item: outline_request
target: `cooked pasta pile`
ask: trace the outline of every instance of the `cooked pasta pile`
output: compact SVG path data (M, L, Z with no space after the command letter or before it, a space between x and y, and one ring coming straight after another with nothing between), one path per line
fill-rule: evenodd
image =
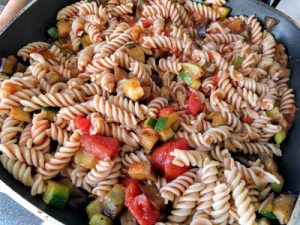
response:
M50 43L42 42L30 43L18 51L18 56L31 63L24 73L17 72L1 83L0 121L1 127L1 163L18 180L31 188L31 195L37 195L43 192L48 181L56 177L69 177L73 185L83 189L98 198L103 199L110 189L128 175L130 165L153 161L152 150L162 145L162 141L155 142L155 147L148 148L141 139L147 118L159 119L161 111L168 107L177 118L177 126L167 128L171 133L170 140L182 138L188 141L189 149L174 149L170 153L173 166L188 169L173 179L168 179L156 171L154 182L165 204L172 204L172 209L159 224L255 224L257 211L260 205L273 191L271 186L281 182L277 174L267 168L265 162L275 156L281 156L280 141L292 124L292 119L295 112L294 92L288 87L289 73L287 66L287 57L283 45L277 43L269 31L264 30L255 16L223 17L225 0L209 0L199 3L188 0L150 0L146 3L129 0L109 0L105 7L94 2L80 1L63 9L57 14L59 38ZM90 135L99 135L116 138L121 144L119 151L112 157L101 158L92 168L83 167L74 160L74 155L82 149L81 145L83 132L76 123L77 117L91 120ZM51 118L48 112L49 106L58 110ZM152 132L161 135L157 130L148 127ZM192 95L200 107L191 100Z

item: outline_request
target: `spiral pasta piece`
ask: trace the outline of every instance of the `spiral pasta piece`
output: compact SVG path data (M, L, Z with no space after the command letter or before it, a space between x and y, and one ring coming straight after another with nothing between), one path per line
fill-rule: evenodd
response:
M18 51L17 55L25 60L29 58L31 53L40 52L41 52L48 49L50 45L48 43L42 42L34 42L25 46L21 49Z
M93 191L92 190L99 182L103 180L110 175L111 171L112 170L115 163L116 162L109 160L111 159L107 159L103 160L100 160L96 166L96 167L92 169L87 173L83 179L82 187L89 192Z
M161 197L168 201L174 201L176 197L179 197L189 186L193 184L197 176L194 172L189 171L178 177L174 180L169 183L162 188L161 187L160 193L161 191Z
M56 140L58 143L62 145L65 142L69 139L69 133L65 130L61 128L60 127L55 125L56 124L51 123L51 126L46 132L49 137L51 137L52 140Z
M80 147L80 136L79 131L75 130L73 134L70 137L68 141L64 142L63 146L61 146L55 154L47 161L45 165L45 169L38 168L38 172L42 174L46 179L49 179L53 177L58 174L61 169L65 168L67 164L71 161L72 158L79 149Z
M187 151L183 150L175 149L174 151L169 154L175 157L174 158L172 162L172 163L178 166L182 166L180 167L186 166L199 167L203 167L204 159L209 156L207 154L200 151L196 151L192 150Z
M31 131L33 145L36 150L44 152L48 151L50 147L50 139L47 134L47 129L49 129L50 125L48 119L47 121L47 117L46 113L42 112L33 116Z
M111 104L113 104L122 109L128 111L126 112L132 113L136 116L141 120L143 120L147 111L148 107L137 102L133 102L132 100L125 98L121 96L110 96L108 100Z
M235 167L231 170L225 170L224 174L226 175L227 181L231 186L232 190L232 195L234 199L235 203L235 205L237 208L237 212L240 218L239 218L238 222L242 225L251 225L255 224L256 215L255 214L255 209L254 207L251 203L251 199L249 195L249 190L247 189L245 181L241 178L241 175Z
M125 112L120 109L122 108L117 107L106 100L97 95L94 97L93 104L93 105L96 111L100 112L103 115L111 119L116 122L120 123L123 125L124 125L130 129L135 129L136 125L137 125L137 121L135 117L132 113Z
M192 214L192 211L196 206L197 201L200 195L200 191L203 190L204 186L199 183L195 183L190 186L183 192L182 196L179 197L173 205L173 210L171 210L171 215L168 216L168 222L175 223L180 223L184 222L187 218L189 216Z
M219 162L211 160L209 158L205 158L203 168L198 171L198 177L199 175L201 181L205 186L205 188L201 191L200 196L198 200L198 205L196 210L199 212L203 211L209 215L211 214L213 201L214 189L216 187L216 183L218 179L217 174L218 174L218 170Z
M31 167L27 167L26 164L19 161L10 159L10 158L5 155L1 155L0 158L1 163L6 170L14 176L14 178L22 183L26 186L31 187L33 183L33 179L31 169Z
M16 120L11 117L7 117L3 122L2 129L0 136L1 144L10 143L12 144L17 142L17 135L23 131L23 122Z
M228 219L229 217L229 213L230 205L229 201L231 197L230 195L231 189L231 188L224 183L219 183L214 189L213 202L212 206L213 210L212 209L211 215L213 219L213 223L216 224L227 224Z
M110 174L103 180L98 183L96 187L92 189L92 193L99 197L101 199L109 192L114 185L118 183L118 178L120 177L121 173L120 171L121 167L120 159L118 156L113 159L113 160L115 164L111 170Z

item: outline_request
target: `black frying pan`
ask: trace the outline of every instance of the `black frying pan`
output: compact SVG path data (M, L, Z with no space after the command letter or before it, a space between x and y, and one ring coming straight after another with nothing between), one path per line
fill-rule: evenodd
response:
M27 8L9 27L0 34L0 56L14 54L22 47L29 42L42 40L46 40L45 30L55 24L57 12L63 7L76 1L74 0L35 0L31 7ZM289 62L289 66L293 71L290 84L294 89L296 96L300 96L300 66L300 28L288 17L282 13L262 3L252 0L229 0L228 6L233 9L232 14L235 15L255 15L263 21L266 16L273 17L280 21L279 25L272 31L278 41L283 43L287 47L290 58ZM296 119L293 127L290 131L287 139L282 147L284 152L283 156L279 161L280 171L284 176L286 182L285 191L289 191L299 194L300 188L300 160L300 113L297 111ZM49 207L44 204L40 197L31 197L30 190L19 183L0 166L0 179L5 183L30 202L39 208L65 224L87 224L87 219L85 213L74 212L74 210L67 207L61 210ZM297 98L297 105L300 106L300 98Z

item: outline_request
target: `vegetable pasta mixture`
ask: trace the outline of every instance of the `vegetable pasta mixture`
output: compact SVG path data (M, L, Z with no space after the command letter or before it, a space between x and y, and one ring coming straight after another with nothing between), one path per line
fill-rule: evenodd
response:
M224 6L226 0L205 0L201 1L179 0L108 0L100 5L95 2L79 1L58 11L56 25L47 31L50 41L30 43L18 51L19 62L13 55L1 59L0 118L1 129L0 162L17 180L30 187L32 195L43 194L43 200L51 206L62 207L67 204L77 209L85 208L91 225L109 225L118 220L123 224L136 224L147 225L174 224L210 225L214 224L267 225L276 219L282 224L288 223L296 197L291 194L281 194L284 182L273 158L282 155L280 146L293 122L296 110L293 90L289 88L288 82L291 72L287 67L288 57L282 44L278 44L271 33L263 28L255 16L229 16L230 9Z

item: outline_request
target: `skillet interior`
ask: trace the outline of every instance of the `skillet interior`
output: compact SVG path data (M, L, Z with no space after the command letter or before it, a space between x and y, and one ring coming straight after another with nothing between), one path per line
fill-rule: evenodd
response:
M0 36L0 55L3 56L16 53L18 49L22 47L27 43L35 41L46 40L45 31L56 22L56 15L59 10L66 5L73 3L76 0L51 0L51 4L48 0L38 0L32 4L32 6L23 12ZM230 0L228 5L233 8L232 15L250 15L255 14L263 21L266 16L270 16L280 20L280 24L276 28L273 33L279 41L283 43L287 46L290 57L289 63L289 67L294 71L291 80L291 87L294 88L296 96L300 96L300 76L296 76L300 73L300 54L297 52L300 47L300 30L289 18L275 10L253 0ZM295 193L299 193L300 187L300 163L297 162L300 157L300 152L297 147L300 146L300 117L298 111L294 125L289 133L288 137L283 146L284 153L283 158L279 160L280 170L283 174L286 181L285 187L286 191L291 191ZM0 166L0 179L22 196L42 210L65 224L85 224L87 220L85 213L76 213L74 210L67 207L61 210L49 207L43 203L40 197L31 197L29 188L22 185L17 181ZM300 105L300 97L295 104Z

